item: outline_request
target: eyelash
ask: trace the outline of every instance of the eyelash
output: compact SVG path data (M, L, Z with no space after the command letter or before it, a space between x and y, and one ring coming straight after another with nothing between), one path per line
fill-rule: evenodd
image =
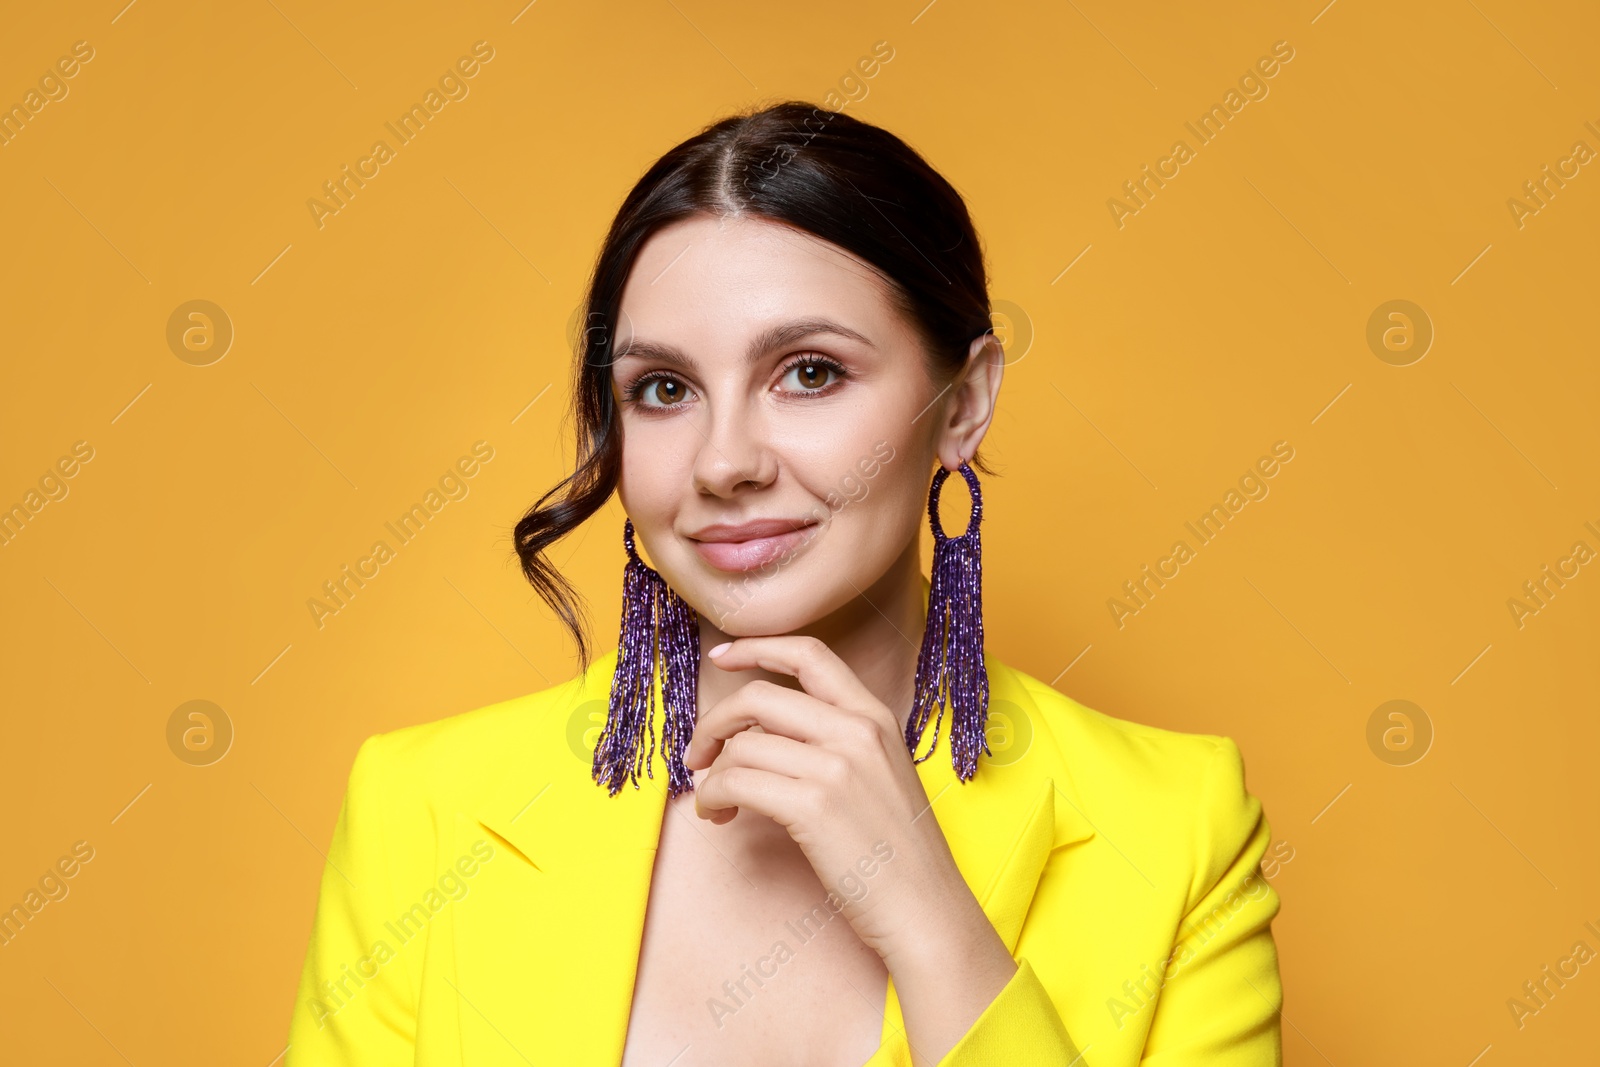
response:
M846 369L834 359L820 354L808 353L789 362L781 370L780 379L798 367L819 366L832 372L837 379L820 389L799 391L796 395L808 398L815 398L830 393L837 380L847 377ZM648 386L660 380L682 380L670 371L659 370L647 372L634 379L625 389L623 395L625 402L635 404ZM637 405L653 412L671 412L683 406L687 400L668 405Z

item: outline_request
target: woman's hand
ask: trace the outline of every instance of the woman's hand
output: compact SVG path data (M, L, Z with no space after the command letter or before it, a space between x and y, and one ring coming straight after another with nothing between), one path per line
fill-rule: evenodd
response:
M758 679L748 683L701 714L684 757L689 770L710 769L695 788L697 814L721 825L745 808L768 816L786 828L824 885L838 896L843 914L861 940L880 954L892 972L900 960L912 965L963 952L996 961L995 948L1009 965L1013 962L962 877L930 805L896 717L822 640L804 635L736 638L710 660L729 672L759 668L796 677L803 692Z

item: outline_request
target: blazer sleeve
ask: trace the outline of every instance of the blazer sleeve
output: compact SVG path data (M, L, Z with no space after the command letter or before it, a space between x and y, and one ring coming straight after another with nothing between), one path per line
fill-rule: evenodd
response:
M1165 965L1164 978L1140 1062L1142 1067L1282 1067L1280 1019L1282 995L1276 948L1269 926L1280 907L1279 896L1257 869L1270 842L1270 829L1259 800L1246 791L1241 755L1233 740L1220 736L1208 765L1198 803L1197 862L1186 914ZM978 1067L1005 1062L1073 1067L1092 1067L1094 1057L1079 1052L1050 996L1026 958L1018 956L1018 971L952 1050L939 1063L939 1067Z
M417 1000L412 961L404 958L405 947L386 929L388 921L406 911L391 888L395 873L391 843L395 839L390 821L403 807L389 772L383 735L367 738L354 761L322 874L318 901L291 1022L285 1067L349 1067L413 1063Z
M991 1067L996 1064L1049 1065L1053 1067L1088 1067L1088 1063L1078 1051L1048 993L1026 957L1018 956L1018 969L1007 984L958 1042L939 1062L938 1067Z
M1279 895L1258 869L1272 836L1260 800L1246 792L1241 754L1232 739L1220 737L1210 764L1203 799L1201 867L1196 871L1196 894L1165 965L1164 980L1141 1062L1142 1067L1185 1067L1202 1064L1223 1067L1280 1067L1282 1061L1280 1019L1282 993L1276 945L1269 925L1280 909Z

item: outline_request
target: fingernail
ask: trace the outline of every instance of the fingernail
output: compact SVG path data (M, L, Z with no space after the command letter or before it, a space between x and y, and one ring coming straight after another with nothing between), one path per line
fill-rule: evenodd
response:
M730 647L732 642L724 642L710 649L708 655L713 658L717 658L722 654Z

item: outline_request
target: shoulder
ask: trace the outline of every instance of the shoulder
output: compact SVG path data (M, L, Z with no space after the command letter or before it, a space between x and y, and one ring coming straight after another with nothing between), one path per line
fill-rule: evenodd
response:
M1002 665L1012 684L1008 692L1026 696L1014 702L1028 718L1040 772L1054 777L1084 817L1110 841L1134 850L1158 865L1168 856L1195 881L1194 890L1218 876L1265 823L1260 801L1247 791L1243 756L1233 739L1219 734L1174 731L1119 718L1085 705L1026 673Z
M1189 798L1212 777L1236 772L1242 780L1242 759L1237 745L1228 736L1166 729L1113 716L1090 707L1022 671L1001 665L1015 683L1012 691L1025 693L1028 699L1007 710L1028 715L1034 743L1047 745L1046 760L1067 770L1087 799L1164 806L1179 798Z
M576 744L593 719L589 686L596 678L597 663L587 674L529 693L433 720L373 735L364 740L353 761L349 789L351 794L385 793L403 805L463 805L482 795L512 769L549 756L552 745L563 745L576 726ZM598 720L604 722L603 706Z

